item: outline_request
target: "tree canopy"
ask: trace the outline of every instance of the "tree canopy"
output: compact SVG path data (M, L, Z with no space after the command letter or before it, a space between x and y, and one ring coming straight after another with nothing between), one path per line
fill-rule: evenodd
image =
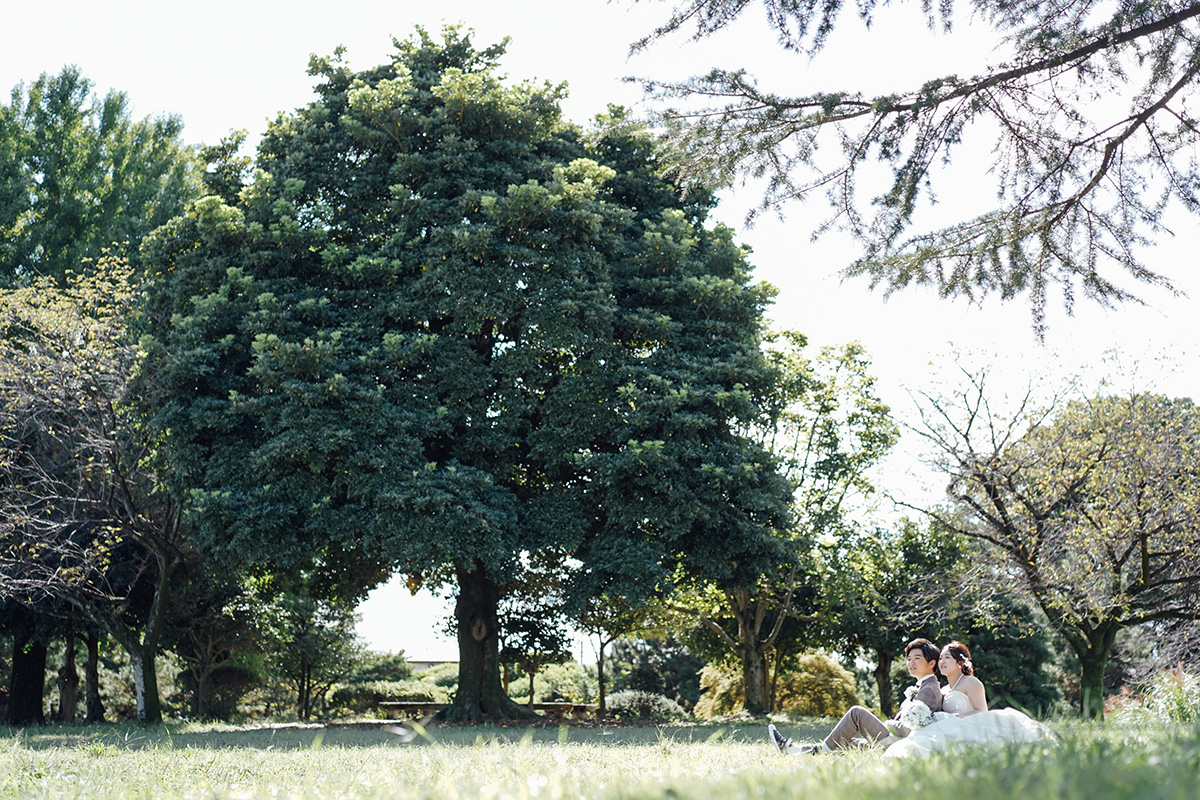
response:
M1195 45L1200 3L1174 1L1134 2L998 0L912 1L907 4L950 37L965 8L1003 38L1002 59L975 75L935 75L904 90L878 95L844 84L836 75L801 72L793 92L763 88L743 67L718 68L680 83L645 81L652 94L667 103L660 114L675 145L673 164L689 180L726 182L748 176L766 180L763 208L777 208L789 200L825 192L831 214L820 230L841 226L862 244L861 254L846 270L890 291L914 284L934 286L943 296L1029 298L1040 331L1049 292L1059 290L1069 311L1078 294L1107 304L1137 298L1137 283L1171 286L1169 276L1148 266L1141 246L1169 234L1162 213L1173 202L1194 213L1200 211L1194 110L1200 54ZM763 7L782 47L806 56L837 45L835 30L846 26L844 0L763 1ZM969 144L990 139L994 162L971 178L997 197L991 209L955 220L952 209L924 215L951 176L941 170ZM666 22L635 45L641 48L668 34L689 29L697 39L722 31L754 5L747 0L683 0ZM870 27L884 2L861 0L853 6ZM865 177L878 163L892 172L880 191ZM888 36L887 28L875 25L867 37Z
M242 189L205 197L150 239L149 354L158 371L143 393L164 431L174 489L188 498L202 542L235 562L371 578L369 563L406 573L413 583L456 583L460 668L458 711L467 716L519 713L499 688L498 605L524 554L565 551L579 564L576 589L652 592L680 569L748 581L775 557L774 533L786 515L788 489L769 454L736 430L756 414L774 376L758 346L771 288L749 283L749 268L729 229L704 225L706 205L657 177L651 139L633 130L590 141L560 118L561 85L507 84L494 73L503 45L477 51L464 31L449 27L440 42L421 29L379 67L353 73L337 55L312 60L317 99L274 122L259 146L254 179Z
M43 74L28 86L15 86L8 105L0 104L0 285L20 284L40 275L62 279L68 270L76 270L84 259L99 259L106 249L136 261L140 241L148 232L182 212L185 202L195 197L199 188L194 151L182 141L183 121L175 115L133 120L128 95L113 89L101 99L93 95L93 85L76 66L67 66L57 75Z

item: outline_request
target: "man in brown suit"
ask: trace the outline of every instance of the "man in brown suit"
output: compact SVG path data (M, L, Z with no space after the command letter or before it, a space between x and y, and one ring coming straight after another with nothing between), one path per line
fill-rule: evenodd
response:
M797 745L792 740L781 735L772 724L768 726L770 739L780 752L787 754L796 753L813 754L841 749L856 745L850 743L859 735L866 741L862 746L875 746L890 735L888 727L866 708L856 705L847 712L822 743L808 745ZM942 707L942 696L934 669L939 655L939 649L927 639L919 638L908 643L905 648L906 667L916 681L915 692L912 699L923 701L931 712L941 711ZM890 722L901 728L896 717Z

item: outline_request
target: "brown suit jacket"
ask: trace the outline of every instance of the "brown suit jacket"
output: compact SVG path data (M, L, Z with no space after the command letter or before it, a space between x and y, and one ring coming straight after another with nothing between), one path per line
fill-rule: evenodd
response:
M918 691L914 699L920 700L928 706L931 712L937 712L942 710L943 696L941 692L941 687L935 676L933 679L928 679L921 683Z

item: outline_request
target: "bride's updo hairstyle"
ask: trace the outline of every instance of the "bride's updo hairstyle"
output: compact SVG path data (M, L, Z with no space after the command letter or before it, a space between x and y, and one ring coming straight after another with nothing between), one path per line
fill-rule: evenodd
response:
M966 645L956 640L946 645L944 650L951 655L960 666L964 674L969 675L974 674L970 652Z

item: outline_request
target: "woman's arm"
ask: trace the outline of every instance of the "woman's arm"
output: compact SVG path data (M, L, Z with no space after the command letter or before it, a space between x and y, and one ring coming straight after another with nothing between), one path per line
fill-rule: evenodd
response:
M973 676L966 676L962 682L964 684L958 689L966 695L971 702L972 706L972 710L958 714L962 717L988 710L988 705L986 697L986 691L983 683Z

